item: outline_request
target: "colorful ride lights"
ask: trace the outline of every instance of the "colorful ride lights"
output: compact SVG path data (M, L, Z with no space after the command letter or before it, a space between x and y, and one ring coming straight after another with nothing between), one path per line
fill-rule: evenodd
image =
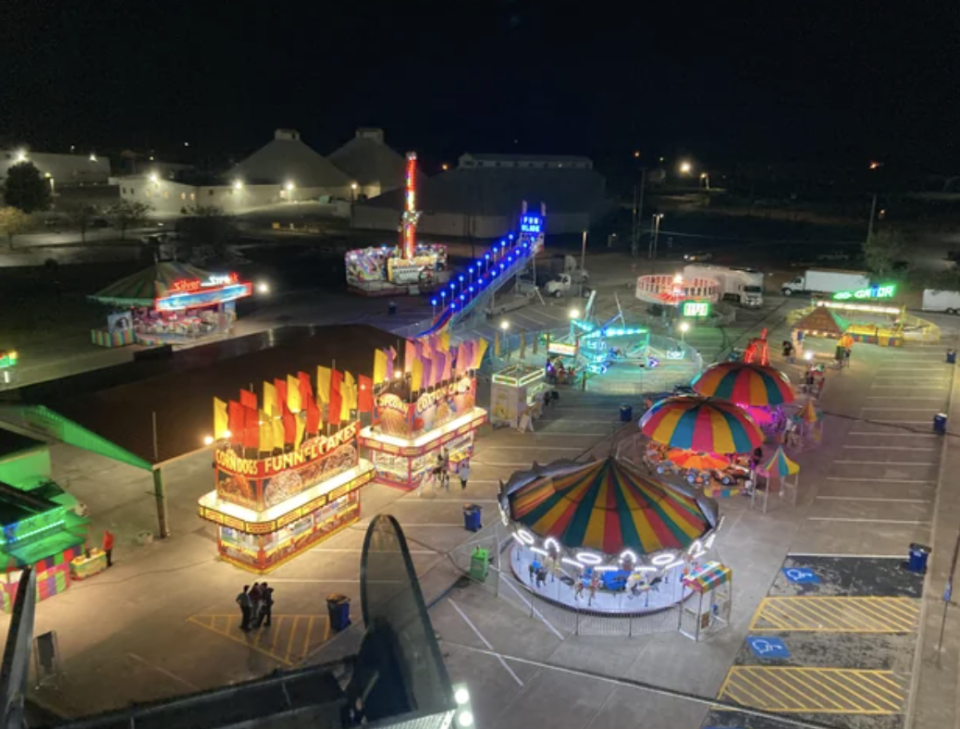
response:
M435 299L431 299L431 304L432 306L436 306L438 303L437 299L433 298Z
M441 291L440 294L441 298L446 298L446 291Z

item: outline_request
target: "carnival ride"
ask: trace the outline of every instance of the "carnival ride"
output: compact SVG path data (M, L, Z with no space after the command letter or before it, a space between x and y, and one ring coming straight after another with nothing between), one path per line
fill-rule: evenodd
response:
M678 307L687 302L699 302L707 305L716 303L722 298L722 290L719 282L711 278L699 277L685 279L681 273L675 274L657 274L640 276L637 280L635 295L638 300L653 304L672 307Z
M673 606L692 593L682 583L682 576L699 570L712 549L719 520L715 503L684 487L669 485L644 474L614 457L587 463L564 460L513 474L500 490L501 518L511 530L514 541L510 563L516 578L530 590L565 607L611 614L643 614Z

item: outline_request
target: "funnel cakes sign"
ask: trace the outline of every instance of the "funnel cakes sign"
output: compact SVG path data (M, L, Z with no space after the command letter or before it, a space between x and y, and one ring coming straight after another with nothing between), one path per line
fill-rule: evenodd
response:
M330 437L320 436L306 439L298 450L259 459L242 458L229 448L218 449L215 453L215 463L217 474L217 496L224 500L259 511L283 502L309 488L356 466L359 460L356 442L358 423L354 422Z
M455 380L442 384L432 391L421 394L414 403L408 403L396 394L386 393L377 397L375 418L383 434L405 438L411 438L441 426L473 410L476 403L476 380L472 377L466 375Z

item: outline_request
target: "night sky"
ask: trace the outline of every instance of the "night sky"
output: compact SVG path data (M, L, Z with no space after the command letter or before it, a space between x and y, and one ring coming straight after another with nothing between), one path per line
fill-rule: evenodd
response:
M452 161L465 150L589 154L600 164L617 164L639 148L645 160L687 153L705 165L718 166L740 161L827 160L858 165L869 159L941 171L960 170L960 14L957 2L675 2L661 8L648 1L614 3L517 0L333 3L104 0L62 2L9 0L0 14L0 141L29 143L34 149L64 149L71 144L111 154L122 148L155 149L161 157L213 162L245 154L269 140L275 127L294 127L320 152L329 152L362 125L381 126L396 150L417 149L428 161Z

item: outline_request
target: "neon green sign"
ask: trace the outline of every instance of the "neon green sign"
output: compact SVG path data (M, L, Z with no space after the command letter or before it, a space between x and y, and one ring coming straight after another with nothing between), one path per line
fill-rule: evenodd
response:
M709 316L710 312L710 302L685 301L682 306L682 317L704 318Z
M16 365L18 360L18 353L15 351L0 351L0 369L12 367Z
M889 285L875 285L868 288L851 291L843 291L834 294L833 299L838 300L863 299L875 299L892 298L895 296L896 286L894 283Z

